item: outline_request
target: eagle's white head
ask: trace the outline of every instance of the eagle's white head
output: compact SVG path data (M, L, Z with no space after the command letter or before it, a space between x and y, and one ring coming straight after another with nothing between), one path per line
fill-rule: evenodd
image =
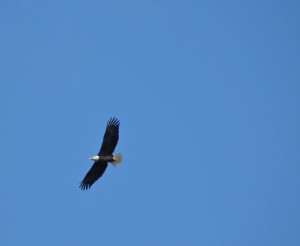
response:
M91 160L95 161L99 160L99 156L93 156L88 159Z

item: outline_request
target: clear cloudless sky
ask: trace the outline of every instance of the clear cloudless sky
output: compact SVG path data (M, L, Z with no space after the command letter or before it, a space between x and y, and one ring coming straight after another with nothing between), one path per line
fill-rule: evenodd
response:
M300 4L299 0L209 1L146 0L60 1L29 1L0 0L0 165L0 233L0 244L5 246L60 245L147 245L264 246L300 246ZM120 119L120 138L116 150L124 155L123 163L118 167L108 166L104 176L87 191L80 191L79 183L93 163L87 158L98 153L107 121L113 115Z

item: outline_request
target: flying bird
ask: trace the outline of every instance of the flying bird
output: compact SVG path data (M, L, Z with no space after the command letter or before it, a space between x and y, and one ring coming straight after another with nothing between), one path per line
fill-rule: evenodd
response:
M102 145L98 154L89 158L89 159L94 161L93 165L84 178L81 182L80 185L81 190L86 190L90 188L103 174L108 166L108 162L115 166L121 163L122 157L121 153L116 153L118 154L112 155L118 142L119 136L119 127L120 123L118 119L113 116L107 123L106 130L103 139Z

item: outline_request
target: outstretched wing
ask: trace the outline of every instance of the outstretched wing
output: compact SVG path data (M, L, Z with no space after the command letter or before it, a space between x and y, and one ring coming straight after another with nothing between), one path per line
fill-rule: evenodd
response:
M80 188L83 190L86 190L90 188L94 182L95 182L102 176L106 169L108 164L107 163L100 160L95 162L94 163L93 165L84 178L81 182L80 184Z
M103 139L102 145L98 154L99 156L102 155L112 155L115 148L118 142L119 136L119 127L120 123L118 119L113 117L107 122L107 125L105 133Z

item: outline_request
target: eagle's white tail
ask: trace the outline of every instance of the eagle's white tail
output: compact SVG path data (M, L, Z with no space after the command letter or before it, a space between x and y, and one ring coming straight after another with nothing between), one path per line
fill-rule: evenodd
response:
M114 166L116 166L120 164L122 160L122 156L121 153L116 153L113 157L113 161L110 163Z

